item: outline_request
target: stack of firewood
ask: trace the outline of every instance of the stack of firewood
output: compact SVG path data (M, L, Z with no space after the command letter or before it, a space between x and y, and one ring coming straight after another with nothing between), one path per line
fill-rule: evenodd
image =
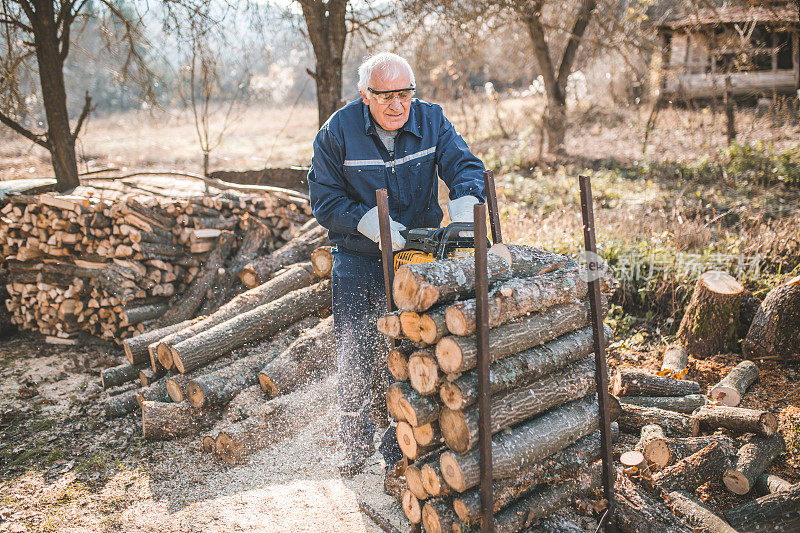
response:
M594 375L593 340L586 286L577 263L568 257L529 247L500 245L488 256L489 290L491 429L493 436L494 517L498 531L518 531L548 517L568 501L601 486L599 418ZM388 410L397 423L397 438L404 455L414 462L405 469L406 486L401 495L402 509L412 523L422 522L426 531L474 530L480 523L477 381L476 302L474 298L474 258L466 258L403 266L396 273L392 294L400 311L382 316L377 324L380 332L403 343L389 353L389 368L396 382L389 386L386 396ZM603 278L600 286L607 292L610 279Z
M684 349L675 345L666 351L659 375L631 369L620 369L613 379L613 392L619 396L622 412L618 420L621 431L638 435L639 440L634 449L626 451L620 455L622 471L617 481L617 523L622 531L705 531L726 532L768 530L775 531L793 531L800 527L800 484L793 485L776 476L765 473L772 461L785 451L783 438L777 433L778 423L776 417L768 411L738 407L747 389L758 377L758 368L752 361L744 361L733 368L727 376L703 395L697 382L684 380L688 357ZM720 481L733 494L762 496L724 513L727 522L693 498L692 493L701 485L714 480Z
M204 450L217 453L224 460L234 462L265 446L288 426L289 419L299 413L285 409L286 400L278 397L307 383L321 379L335 370L332 333L330 272L332 263L330 247L311 248L320 230L313 226L264 258L274 267L271 279L238 295L210 314L146 332L122 342L128 363L104 370L101 377L109 395L104 405L107 418L121 416L141 408L143 436L149 439L163 439L194 434L216 425L200 439ZM306 404L310 407L318 401L332 402L321 388ZM293 263L298 258L312 261Z
M110 189L81 186L72 194L15 195L4 198L0 206L0 260L9 272L5 283L9 296L5 303L17 327L41 331L51 342L74 343L78 331L119 342L150 327L154 320L177 322L214 309L226 302L239 282L236 278L246 265L259 255L283 245L310 217L310 206L299 197L277 193L247 195L229 191L217 196L187 197L164 197L141 192L125 193Z

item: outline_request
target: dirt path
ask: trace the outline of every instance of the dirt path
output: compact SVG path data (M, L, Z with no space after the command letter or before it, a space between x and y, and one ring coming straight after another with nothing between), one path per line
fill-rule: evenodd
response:
M142 441L137 415L110 422L103 420L94 403L99 392L94 369L78 369L62 350L42 349L35 337L22 337L3 344L0 396L0 531L119 531L218 532L243 531L376 532L381 530L357 507L362 500L403 531L409 527L395 501L383 493L383 472L378 455L373 456L366 473L344 481L337 473L338 451L335 431L337 407L334 401L308 419L298 420L293 433L247 459L245 464L230 466L200 451L196 438L151 443ZM290 396L298 407L313 395L335 396L336 376ZM73 355L79 360L101 360L108 347L97 346ZM20 382L26 382L36 393L24 391L20 395Z

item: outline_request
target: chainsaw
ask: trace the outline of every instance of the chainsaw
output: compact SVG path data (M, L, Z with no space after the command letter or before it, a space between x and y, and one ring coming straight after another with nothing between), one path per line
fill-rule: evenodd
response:
M443 228L417 228L404 230L399 233L406 239L405 247L394 255L393 265L395 271L403 265L408 264L427 263L442 259L463 257L474 253L474 225L470 222L454 222Z

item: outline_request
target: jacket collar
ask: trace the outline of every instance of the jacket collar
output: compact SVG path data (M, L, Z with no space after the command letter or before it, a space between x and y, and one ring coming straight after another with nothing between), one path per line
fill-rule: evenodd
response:
M410 108L409 118L408 119L401 129L410 133L421 139L422 137L416 115L416 106L414 105L417 99L413 99ZM365 127L365 133L368 135L376 134L375 125L370 113L368 106L362 102L363 112Z

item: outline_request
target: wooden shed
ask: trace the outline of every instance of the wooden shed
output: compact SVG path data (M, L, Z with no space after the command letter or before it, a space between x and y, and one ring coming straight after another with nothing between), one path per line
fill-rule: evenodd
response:
M732 96L771 96L775 94L796 94L800 87L800 46L798 42L800 23L797 4L793 2L769 2L761 1L743 5L726 5L716 8L701 9L660 23L657 28L662 45L660 88L659 98L707 98L723 95L727 84Z

